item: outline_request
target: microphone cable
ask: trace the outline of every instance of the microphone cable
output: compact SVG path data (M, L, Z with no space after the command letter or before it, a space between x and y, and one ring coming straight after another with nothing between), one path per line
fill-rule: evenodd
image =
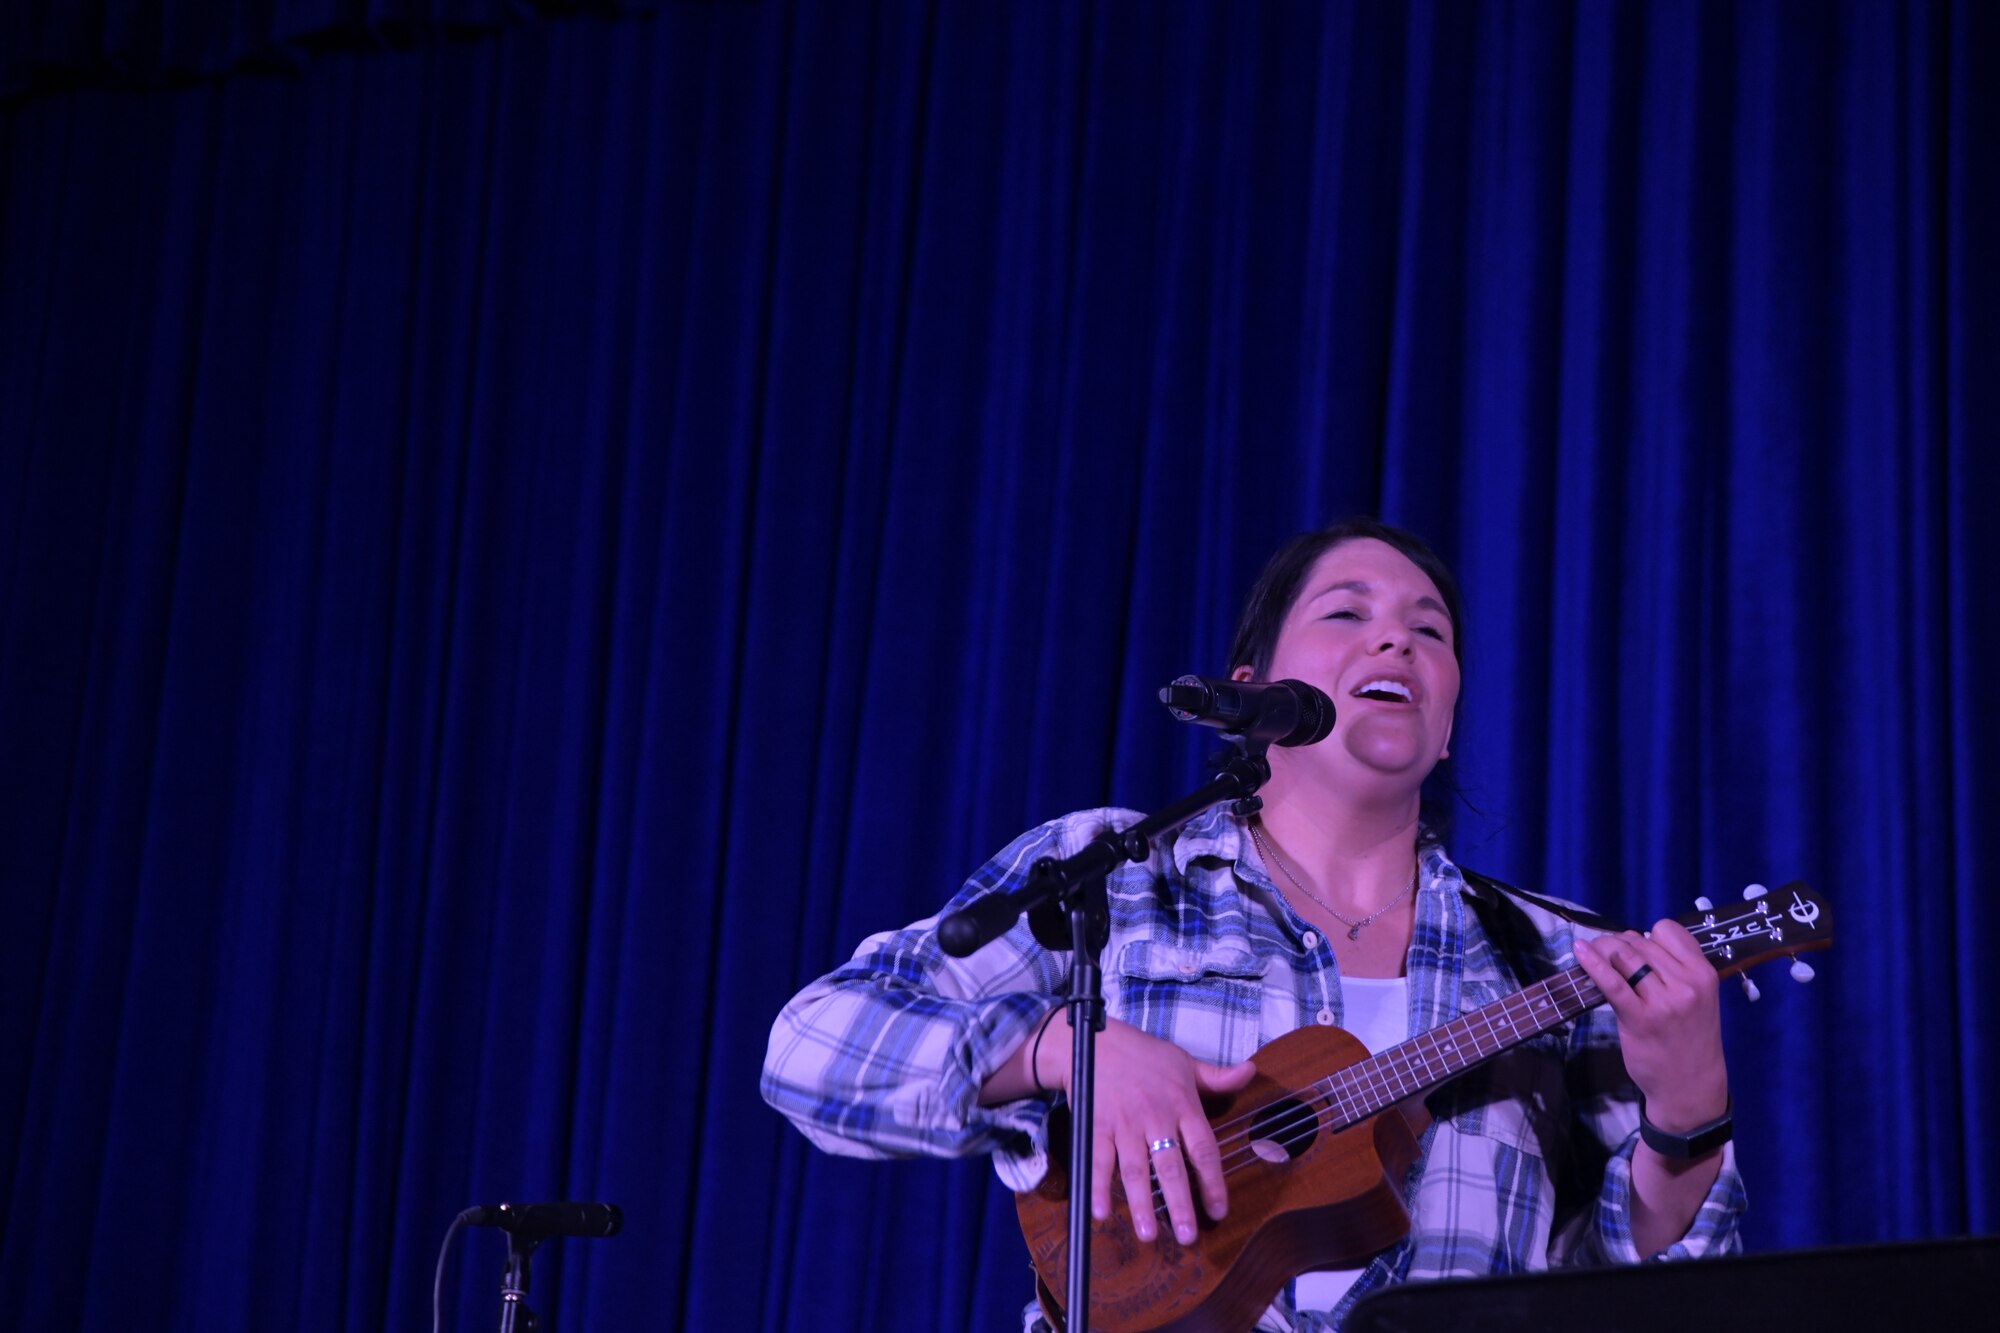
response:
M452 1242L458 1232L466 1225L471 1209L467 1209L455 1217L444 1236L437 1262L434 1279L433 1300L433 1333L442 1333L441 1307L443 1283L446 1261Z

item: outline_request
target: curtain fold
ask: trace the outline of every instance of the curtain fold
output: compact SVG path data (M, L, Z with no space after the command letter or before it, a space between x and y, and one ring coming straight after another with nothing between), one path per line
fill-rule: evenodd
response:
M1284 535L1358 509L1418 528L1460 570L1468 605L1449 847L1466 865L1636 921L1802 876L1840 917L1810 988L1769 967L1724 1012L1756 1249L1993 1231L1994 912L1981 875L2000 721L1983 683L2000 624L1994 525L2000 17L1980 3L1842 4L706 4L554 6L296 3L24 9L1 74L0 151L0 957L0 1279L26 1328L379 1328L422 1320L444 1227L469 1202L601 1197L627 1209L623 1235L542 1247L532 1300L556 1326L1013 1328L1030 1288L1011 1203L982 1162L866 1164L814 1152L757 1099L757 1069L776 1008L870 933L932 913L981 860L1031 823L1086 804L1156 807L1196 782L1208 744L1163 717L1153 691L1182 671L1221 673L1237 599ZM463 1237L446 1274L447 1324L492 1317L502 1252L483 1231ZM278 78L262 62L288 44L311 53Z

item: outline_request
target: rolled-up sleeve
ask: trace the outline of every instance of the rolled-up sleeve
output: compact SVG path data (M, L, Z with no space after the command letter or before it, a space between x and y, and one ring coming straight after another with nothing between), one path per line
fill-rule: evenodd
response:
M832 1153L858 1157L959 1156L992 1152L1009 1184L1039 1179L1048 1098L1031 1098L989 1107L978 1102L982 1086L1059 1003L1067 957L1043 949L1023 923L966 958L952 958L938 945L935 917L866 939L848 963L809 985L781 1010L771 1032L761 1080L762 1095L816 1145ZM979 897L1016 887L1036 858L1072 851L1081 839L1074 817L1024 834L971 878L946 910L955 910Z
M1633 1157L1639 1140L1637 1092L1622 1078L1607 1078L1603 1070L1623 1067L1616 1057L1616 1024L1608 1009L1598 1009L1579 1021L1572 1043L1572 1058L1584 1060L1598 1071L1593 1080L1600 1090L1581 1104L1582 1118L1609 1153L1595 1204L1563 1262L1570 1264L1633 1264L1651 1260L1667 1261L1727 1255L1742 1251L1740 1223L1747 1202L1733 1143L1725 1145L1718 1173L1683 1237L1658 1252L1643 1255L1635 1244L1631 1222Z

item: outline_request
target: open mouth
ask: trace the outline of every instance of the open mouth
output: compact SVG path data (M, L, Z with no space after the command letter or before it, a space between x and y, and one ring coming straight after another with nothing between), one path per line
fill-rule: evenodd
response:
M1352 691L1354 697L1384 702L1409 703L1413 701L1413 695L1408 686L1399 681L1383 678L1366 681Z

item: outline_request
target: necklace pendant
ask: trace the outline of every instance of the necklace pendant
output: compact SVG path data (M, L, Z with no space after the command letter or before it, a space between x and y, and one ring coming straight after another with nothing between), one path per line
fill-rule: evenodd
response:
M1359 939L1361 929L1359 925L1352 925L1346 934L1351 941Z

